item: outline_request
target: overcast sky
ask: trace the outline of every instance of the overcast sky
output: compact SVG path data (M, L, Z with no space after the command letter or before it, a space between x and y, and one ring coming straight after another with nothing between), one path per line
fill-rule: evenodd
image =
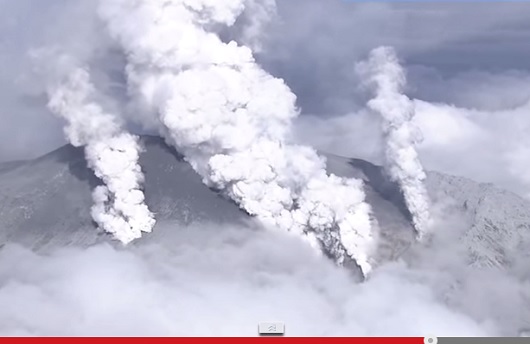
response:
M524 130L530 128L530 117L525 110L530 97L530 3L373 3L333 0L278 0L278 17L269 28L264 50L257 57L266 70L284 79L297 95L303 115L297 125L299 138L322 149L377 161L380 153L378 129L368 114L362 115L366 100L354 70L354 64L365 58L370 50L381 45L390 45L395 48L408 73L408 96L427 102L417 118L425 137L422 158L427 168L463 175L482 181L492 181L526 194L529 179L526 175L528 147ZM99 61L98 51L106 51L106 42L99 32L92 2L80 1L52 0L44 2L0 0L0 107L2 123L0 127L0 161L35 157L59 146L64 142L60 121L47 112L39 81L30 71L35 67L28 54L33 49L60 45L82 56L91 55L91 60L119 74L120 65L105 57Z

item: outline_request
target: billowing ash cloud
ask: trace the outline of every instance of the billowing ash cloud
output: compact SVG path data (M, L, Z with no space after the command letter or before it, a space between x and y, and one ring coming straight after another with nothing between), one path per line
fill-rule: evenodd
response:
M247 4L244 0L217 1L195 0L173 1L150 1L106 0L100 2L100 16L107 23L110 34L120 44L128 59L127 76L131 98L139 104L137 115L142 123L159 130L166 140L181 152L209 186L221 189L245 210L268 224L302 236L316 247L320 246L341 265L353 258L366 274L370 269L370 257L375 237L370 214L370 208L365 199L362 182L326 175L325 163L312 148L288 144L291 122L299 113L295 105L296 97L281 79L274 78L257 65L249 48L232 41L228 43L222 41L216 30L232 26Z
M93 219L101 228L110 233L121 242L126 243L141 237L142 232L150 232L155 224L154 216L149 210L144 201L144 196L141 186L143 182L143 174L138 163L140 148L136 137L124 131L118 117L105 111L99 103L97 97L97 92L92 84L87 70L77 67L72 67L48 88L49 101L48 106L51 111L66 120L65 134L70 143L75 146L84 146L86 158L89 166L102 181L104 185L96 187L93 193L94 205L91 211Z
M389 47L381 47L375 49L371 52L368 60L357 65L358 70L365 80L366 85L374 89L375 97L368 102L368 108L380 115L382 127L385 139L385 164L390 177L400 184L407 205L413 219L413 223L420 239L430 226L429 205L429 199L424 185L425 175L416 150L416 145L421 139L421 132L412 122L414 114L414 103L402 92L406 82L404 70L400 65L394 50Z

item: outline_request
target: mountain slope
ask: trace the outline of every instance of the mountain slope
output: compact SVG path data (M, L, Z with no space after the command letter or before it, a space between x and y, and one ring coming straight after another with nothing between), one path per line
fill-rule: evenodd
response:
M97 231L90 217L90 208L92 204L91 191L99 182L87 166L82 150L68 145L37 159L16 166L0 167L0 243L11 242L21 243L36 249L67 245L89 245L108 239L107 235ZM174 220L184 224L199 220L222 221L237 221L247 216L236 205L213 192L201 183L200 178L182 158L171 150L159 138L145 137L143 141L146 151L140 159L146 175L146 200L155 213L159 221Z
M461 212L469 225L468 229L462 233L461 240L466 243L469 251L469 265L480 267L515 267L520 266L528 255L530 247L530 202L511 192L500 189L491 184L483 183L476 183L468 179L431 172L427 181L427 185L434 199L447 198L452 200L451 209Z
M58 246L75 245L87 246L110 239L107 235L97 231L90 217L91 189L100 182L87 167L82 150L71 146L65 146L40 158L31 161L0 164L0 245L7 242L20 243L35 250L44 250ZM470 223L461 234L469 253L470 264L478 266L502 266L517 267L521 262L521 252L526 252L530 246L530 203L522 198L488 184L480 184L467 179L433 172L428 174L427 187L434 200L450 200L451 213L459 213ZM216 223L236 223L250 218L236 204L203 185L200 178L182 158L159 138L146 136L141 138L145 149L140 161L146 176L145 190L147 203L155 213L159 223L174 221L184 225L199 221L210 221ZM385 176L381 168L363 160L327 155L328 171L341 176L362 178L365 182L365 191L381 230L382 238L378 252L381 260L396 259L413 243L413 231L410 217L398 187ZM146 236L149 240L160 240L156 226L153 234Z

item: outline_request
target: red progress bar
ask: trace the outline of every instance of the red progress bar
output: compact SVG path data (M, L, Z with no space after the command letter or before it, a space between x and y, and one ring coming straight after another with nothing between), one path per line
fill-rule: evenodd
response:
M8 337L0 338L2 344L61 344L106 344L139 344L143 343L156 344L196 344L205 342L233 344L260 343L275 341L286 341L294 343L307 344L343 344L376 344L380 343L397 344L424 344L424 337L289 337L284 337L180 337L176 338L160 337Z

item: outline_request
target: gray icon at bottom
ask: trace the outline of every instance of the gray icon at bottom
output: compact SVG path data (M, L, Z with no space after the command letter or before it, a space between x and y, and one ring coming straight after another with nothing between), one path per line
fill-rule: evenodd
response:
M285 326L283 323L273 322L268 322L264 323L259 323L258 327L258 331L260 335L273 335L280 336L284 334L285 332Z
M424 344L436 344L438 343L438 339L436 337L432 336L426 336L428 337L424 337Z

